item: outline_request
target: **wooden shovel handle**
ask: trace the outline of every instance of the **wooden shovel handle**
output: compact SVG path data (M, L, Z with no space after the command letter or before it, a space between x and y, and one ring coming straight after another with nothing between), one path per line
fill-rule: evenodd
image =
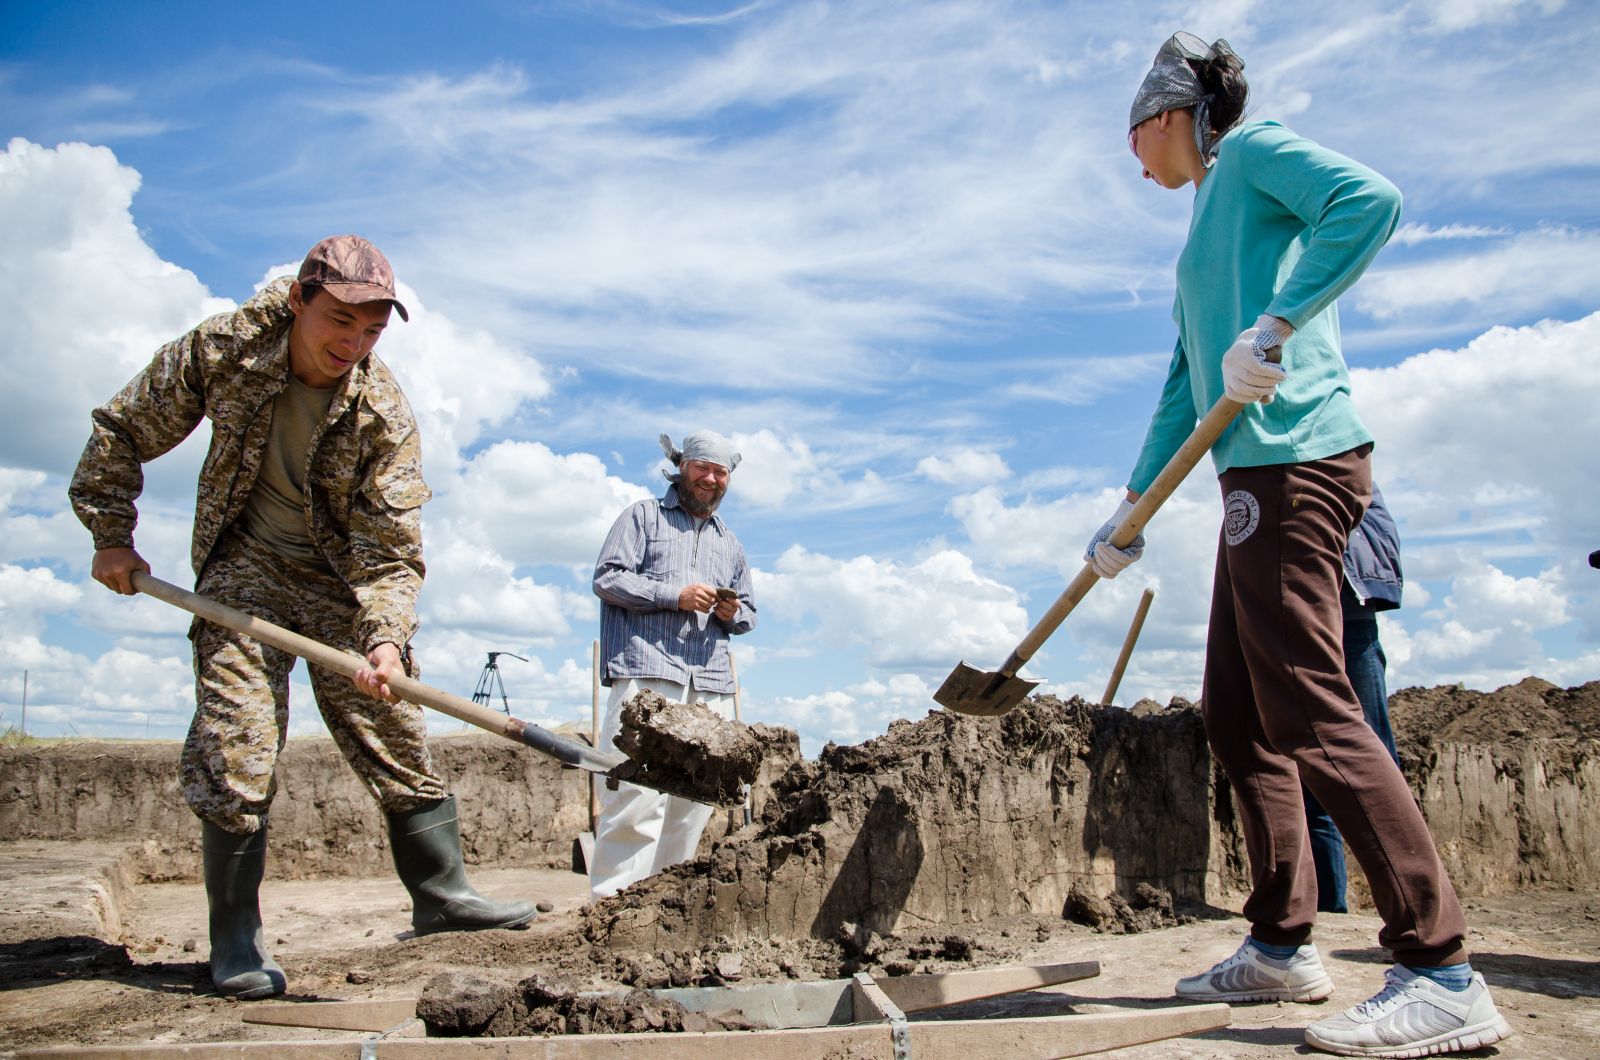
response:
M1109 539L1113 547L1126 548L1142 531L1154 514L1176 489L1245 406L1223 396L1214 404L1117 527ZM1087 562L1001 667L999 674L1005 677L1013 676L1051 635L1099 579ZM1279 347L1266 352L1268 360L1276 363L1281 355Z
M389 688L398 698L433 708L440 712L555 757L566 764L603 773L626 759L623 755L590 748L575 740L565 739L540 727L399 674L388 679ZM132 576L135 589L220 626L242 633L321 667L351 678L367 664L366 660L350 652L341 651L208 598L183 589L137 570Z

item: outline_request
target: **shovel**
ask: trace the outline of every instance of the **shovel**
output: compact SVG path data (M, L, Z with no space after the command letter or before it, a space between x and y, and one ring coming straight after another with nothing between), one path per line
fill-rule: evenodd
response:
M1081 570L996 672L981 671L961 661L934 695L935 701L951 711L987 718L1003 714L1022 702L1040 682L1015 676L1100 578L1087 561ZM1245 406L1224 396L1218 399L1108 539L1113 548L1126 548ZM1281 346L1265 351L1265 358L1275 364L1281 360Z
M388 678L389 689L399 698L422 705L527 746L572 767L603 774L628 761L624 754L592 747L579 740L560 736L543 728L401 675ZM132 574L133 588L218 625L241 633L349 678L368 664L364 658L344 652L138 571ZM704 798L682 789L667 792L693 799Z

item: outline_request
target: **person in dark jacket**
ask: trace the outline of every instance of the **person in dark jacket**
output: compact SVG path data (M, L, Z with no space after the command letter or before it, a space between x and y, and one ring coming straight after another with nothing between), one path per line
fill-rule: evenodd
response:
M1399 761L1387 708L1386 657L1379 638L1377 612L1400 607L1403 585L1397 526L1375 484L1371 501L1358 527L1350 536L1343 559L1345 578L1341 593L1344 623L1343 646L1346 674L1360 702L1365 720L1398 765ZM1308 789L1302 790L1316 876L1319 912L1348 912L1346 901L1347 880L1343 838L1331 817Z

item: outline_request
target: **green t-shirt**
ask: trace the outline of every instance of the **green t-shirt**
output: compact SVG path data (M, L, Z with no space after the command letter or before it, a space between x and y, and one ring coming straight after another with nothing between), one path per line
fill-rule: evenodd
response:
M1240 125L1221 139L1217 159L1197 190L1189 234L1177 266L1177 292L1173 313L1179 336L1161 398L1128 486L1143 493L1222 392L1221 359L1230 344L1264 312L1287 320L1297 331L1282 350L1286 376L1270 405L1249 404L1212 448L1217 473L1234 468L1310 461L1341 453L1372 440L1351 402L1349 375L1342 355L1335 299L1356 281L1396 228L1402 200L1397 188L1376 172L1299 136L1274 121L1258 121Z
M238 528L249 538L296 564L319 570L331 570L331 566L312 541L307 520L305 493L308 455L312 438L326 416L338 387L312 388L290 374L288 387L274 399L270 431L258 477L238 521Z

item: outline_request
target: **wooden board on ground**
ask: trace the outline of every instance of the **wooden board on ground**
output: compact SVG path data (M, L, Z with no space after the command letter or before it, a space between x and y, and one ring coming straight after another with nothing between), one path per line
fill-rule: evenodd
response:
M975 1055L1034 1058L1070 1057L1227 1027L1229 1006L1221 1004L1026 1018L911 1022L904 1014L1098 975L1097 962L896 977L879 982L862 972L853 979L656 991L700 1012L738 1012L773 1029L703 1033L570 1035L544 1038L415 1039L421 1027L412 999L250 1005L241 1015L249 1023L373 1032L359 1041L291 1041L60 1047L18 1052L19 1059L136 1057L140 1060L251 1060L282 1057L288 1060L481 1060L592 1060L622 1056L644 1060L693 1060L718 1054L756 1060L792 1060L796 1056L841 1054L864 1060L890 1060L907 1055L918 1060L970 1060Z

